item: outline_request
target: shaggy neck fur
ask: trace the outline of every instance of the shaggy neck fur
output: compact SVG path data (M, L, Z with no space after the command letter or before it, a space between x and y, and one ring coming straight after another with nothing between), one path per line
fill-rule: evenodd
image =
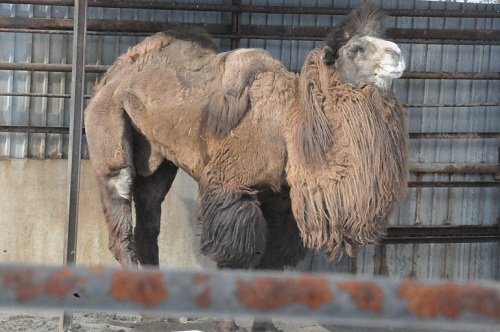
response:
M407 132L403 109L391 93L382 91L370 85L355 87L341 83L333 68L322 61L319 49L312 51L306 60L300 76L299 91L302 107L294 112L288 120L291 130L289 138L289 164L287 168L287 179L291 187L291 197L294 215L305 245L313 248L324 249L331 258L338 256L345 250L349 255L353 255L353 245L371 243L377 240L385 231L389 214L405 194L407 182ZM313 136L326 138L321 140L310 140ZM315 165L312 160L323 160ZM311 101L309 107L304 100Z

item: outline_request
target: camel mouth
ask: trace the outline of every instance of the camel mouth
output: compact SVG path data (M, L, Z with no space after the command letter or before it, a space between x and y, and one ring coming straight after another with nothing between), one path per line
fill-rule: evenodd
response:
M393 79L398 78L402 76L405 69L405 64L403 60L399 62L397 66L395 66L391 64L386 64L382 65L380 69L381 69L379 73L377 73L377 76L384 79L384 78L388 78Z

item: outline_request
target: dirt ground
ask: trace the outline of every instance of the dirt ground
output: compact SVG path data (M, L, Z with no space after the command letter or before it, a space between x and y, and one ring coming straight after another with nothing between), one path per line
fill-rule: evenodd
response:
M85 313L77 313L73 315L73 331L78 332L88 332L92 331L107 332L155 332L159 331L170 332L182 332L186 331L193 332L211 332L215 331L215 321L209 318L195 319L174 319L144 318L139 315L120 315ZM17 331L30 332L57 331L59 321L59 317L53 313L46 313L42 314L38 313L30 312L23 314L19 314L19 312L4 312L0 314L0 331L5 332ZM330 331L318 324L312 323L292 323L276 322L276 326L287 332L303 331L306 332L325 332ZM237 320L237 325L250 329L252 320Z
M74 313L73 318L73 332L80 332L169 332L215 332L215 320L207 318L189 320L185 319L175 319L145 318L140 315L130 315L83 313ZM5 311L0 313L0 332L7 332L15 331L24 332L33 332L58 331L59 315L53 312L23 312ZM322 325L312 322L283 322L279 321L274 324L285 332L449 332L453 330L430 330L399 328L351 327L342 326ZM237 319L237 325L250 329L252 320ZM469 330L471 332L500 332L500 328L485 331ZM460 331L467 332L462 328Z

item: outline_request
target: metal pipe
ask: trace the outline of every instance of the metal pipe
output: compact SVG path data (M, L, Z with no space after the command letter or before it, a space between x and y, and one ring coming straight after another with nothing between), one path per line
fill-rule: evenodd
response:
M305 14L328 15L345 15L349 13L351 9L345 8L315 7L270 6L246 5L225 5L194 3L193 4L185 3L158 1L116 0L89 0L89 7L122 8L170 10L205 11L224 12L282 14ZM475 17L496 18L500 17L500 12L493 10L448 10L416 9L384 9L391 16L437 17ZM72 0L8 0L4 2L15 4L51 5L64 6L73 6Z
M479 80L500 80L500 73L494 72L433 72L409 71L404 74L402 78L409 79L456 79ZM59 72L71 72L71 65L67 64L32 63L22 63L0 62L0 70L15 70L36 71ZM103 73L110 67L107 65L86 65L85 68L86 73Z
M500 41L495 41L469 40L432 39L425 39L415 38L411 39L399 38L397 39L392 39L399 44L435 44L440 45L444 44L449 45L500 45ZM251 35L242 36L241 34L221 34L215 33L211 35L215 38L238 38L272 40L287 40L310 41L324 41L324 36L311 37L291 36L279 36ZM73 32L66 30L31 29L13 28L0 28L0 32L21 33L55 34L70 34ZM151 32L138 32L116 31L88 31L87 35L108 36L134 36L145 37L151 35Z
M500 187L500 181L417 181L408 181L408 187L421 188L464 188L468 187L470 188L483 187L481 188L488 187Z
M69 145L68 152L68 169L67 202L66 217L64 250L63 261L64 265L71 265L76 263L77 238L79 203L80 175L80 166L82 146L82 138L84 98L85 64L86 42L87 18L87 0L75 0L74 29L72 51L72 62L70 112ZM65 310L61 315L59 330L64 331L71 330L72 322L72 312Z
M495 180L500 181L500 171L498 171L495 175ZM498 164L500 164L500 146L499 146L497 151L498 153ZM500 228L500 225L499 226Z
M56 98L71 98L70 94L64 94L44 93L32 93L12 92L0 92L0 97L5 97L3 96L12 97L37 97Z
M500 80L500 72L445 72L441 71L437 72L410 71L408 71L403 74L402 78L411 79L458 79L477 80L481 79L486 80Z
M68 164L68 194L67 217L67 225L65 249L64 264L71 264L75 263L76 257L76 247L79 197L80 171L80 163L82 144L84 91L85 71L86 25L87 9L87 0L76 0L75 11L75 28L73 42L73 50L71 88L70 113L69 141Z
M430 103L426 104L403 104L404 107L409 108L461 108L484 107L489 107L500 106L500 103L496 102L481 102L479 103L469 103L453 104L449 103L443 104L434 104ZM18 97L16 96L27 97L36 97L59 98L70 98L70 94L43 93L19 92L0 92L0 96L11 96ZM91 98L91 95L84 95L84 98ZM89 68L90 71L95 68ZM2 64L0 62L0 67Z
M488 163L451 163L447 164L433 163L410 163L409 168L410 172L417 173L452 173L483 174L490 173L494 174L500 171L500 164Z
M454 108L477 107L491 107L500 106L500 102L480 102L476 103L429 103L411 104L408 103L402 105L407 108L450 108L450 107Z
M412 139L493 139L500 138L500 133L496 132L449 132L445 133L409 133L409 138Z
M38 71L57 72L72 72L72 64L62 64L40 63L18 63L0 62L0 70ZM110 66L104 65L85 65L85 73L104 73Z
M419 281L412 279L399 279L384 277L356 277L340 274L321 274L262 272L258 273L239 270L195 271L160 270L147 268L138 270L103 267L69 267L1 264L0 272L0 306L6 308L55 309L153 313L171 316L212 316L216 317L241 316L265 319L304 319L322 322L354 325L423 327L438 329L489 331L500 325L500 283L496 281L452 282L448 280Z
M246 25L240 25L239 34L233 34L231 24L201 24L212 35L221 35L230 38L255 38L294 39L306 38L308 40L322 40L332 27L290 26ZM442 40L462 40L476 41L480 40L486 43L500 43L500 37L495 30L479 30L425 29L398 29L392 28L387 30L388 37L397 41L399 39L410 40L414 38L429 40L437 39ZM153 33L166 30L183 24L179 23L174 23L143 21L136 21L88 20L88 31L109 31ZM59 30L71 30L73 24L71 19L43 18L22 18L0 17L0 28L38 29Z
M489 242L496 242L500 241L500 228L496 225L489 226L475 225L444 225L440 226L391 226L387 228L386 235L379 241L384 244L396 244L419 243L466 243Z
M493 139L500 138L500 133L494 132L474 132L456 133L453 132L449 133L410 133L409 136L410 139ZM61 134L68 133L68 128L64 127L56 127L34 126L0 125L0 132L14 132L37 133L59 133Z
M240 12L234 11L231 14L231 18L232 34L238 35L240 31ZM231 49L236 49L240 47L240 39L241 38L237 37L235 38L231 38ZM236 7L241 6L241 1L239 0L232 0L232 5Z
M69 128L67 127L34 126L27 126L5 125L0 125L0 132L5 132L28 133L34 133L57 134L69 134Z

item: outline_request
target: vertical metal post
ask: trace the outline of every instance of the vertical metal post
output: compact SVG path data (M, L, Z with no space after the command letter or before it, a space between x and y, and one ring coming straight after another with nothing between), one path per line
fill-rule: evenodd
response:
M68 160L67 215L65 234L64 256L63 260L65 265L73 265L76 261L77 231L78 222L80 175L80 168L82 137L84 91L85 61L86 32L87 26L87 0L75 0L74 8L73 31L72 64L70 111L70 122L69 145ZM59 331L67 331L71 329L72 321L72 312L64 312L60 320Z
M495 180L500 180L500 171L498 171L495 175ZM498 147L498 164L500 164L500 147Z
M237 35L240 31L240 12L238 11L233 11L232 14L231 18L232 32L233 35ZM236 49L240 47L240 38L238 37L234 37L232 38L231 39L231 49ZM242 1L238 0L232 0L232 4L234 8L234 6L240 6Z

